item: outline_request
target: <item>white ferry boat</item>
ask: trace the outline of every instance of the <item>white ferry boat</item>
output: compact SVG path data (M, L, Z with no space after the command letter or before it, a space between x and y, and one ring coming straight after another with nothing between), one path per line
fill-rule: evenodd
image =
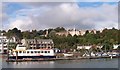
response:
M55 58L56 57L53 49L26 49L26 47L22 45L17 45L16 49L9 52L9 57L13 59L16 59L16 55L18 59L29 58Z

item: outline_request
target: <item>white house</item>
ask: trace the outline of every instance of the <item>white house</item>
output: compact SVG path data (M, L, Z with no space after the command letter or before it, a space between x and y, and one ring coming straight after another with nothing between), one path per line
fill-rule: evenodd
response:
M113 44L113 49L117 49L118 47L119 46L120 46L120 45L114 45Z

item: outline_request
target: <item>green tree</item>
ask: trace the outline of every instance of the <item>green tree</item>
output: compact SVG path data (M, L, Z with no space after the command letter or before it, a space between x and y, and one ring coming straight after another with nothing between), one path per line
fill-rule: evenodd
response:
M23 38L28 39L30 39L31 38L30 33L29 31L24 31L26 32L22 32Z
M61 27L58 27L54 29L56 32L66 31L65 28Z
M9 50L16 49L17 44L12 42L11 41L8 45L8 48Z
M22 39L22 34L21 30L16 29L18 28L13 28L12 30L8 30L8 32L6 34L8 38L12 36L16 37L20 39Z

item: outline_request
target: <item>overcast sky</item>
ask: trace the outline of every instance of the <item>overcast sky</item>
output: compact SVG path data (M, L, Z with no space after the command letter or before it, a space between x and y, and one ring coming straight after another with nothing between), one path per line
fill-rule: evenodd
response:
M2 4L2 17L0 14L0 18L2 18L3 28L3 29L7 30L16 27L19 29L23 30L27 30L38 29L36 30L44 29L60 27L64 27L68 29L76 27L74 28L79 29L96 29L111 28L113 27L118 28L118 2L5 2L3 3Z

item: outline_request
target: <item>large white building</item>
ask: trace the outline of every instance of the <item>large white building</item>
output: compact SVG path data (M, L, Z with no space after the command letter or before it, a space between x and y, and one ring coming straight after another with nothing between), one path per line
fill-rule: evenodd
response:
M16 41L15 37L13 37L10 39L8 39L5 35L4 37L2 33L0 36L0 53L6 53L7 52L7 48L8 42L16 42Z

